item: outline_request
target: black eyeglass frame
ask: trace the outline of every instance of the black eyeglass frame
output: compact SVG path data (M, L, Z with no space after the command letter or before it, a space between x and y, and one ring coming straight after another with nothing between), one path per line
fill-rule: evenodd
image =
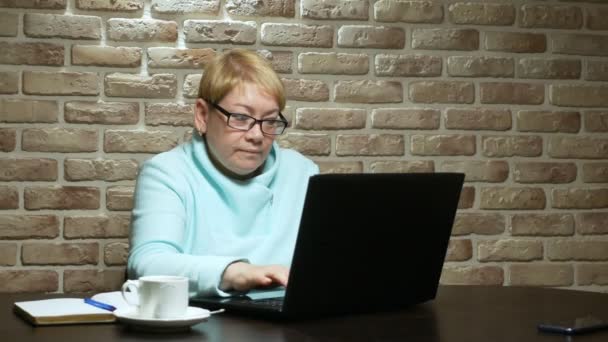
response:
M207 101L212 106L227 117L226 124L230 127L242 131L248 131L252 129L256 124L260 124L260 129L263 134L277 136L283 134L288 125L288 121L279 110L279 119L257 119L249 115L240 113L233 113L229 112L220 106L219 104ZM236 127L230 125L230 118L235 115L243 116L253 120L249 127L250 128L245 129ZM284 125L280 133L271 133L265 132L262 125L265 122L282 122Z

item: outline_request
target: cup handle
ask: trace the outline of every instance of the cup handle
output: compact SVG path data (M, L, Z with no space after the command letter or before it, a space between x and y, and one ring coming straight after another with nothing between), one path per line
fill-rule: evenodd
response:
M138 291L139 281L137 280L128 280L122 285L121 292L122 296L125 301L130 305L135 306L137 306L137 304L131 302L126 295L126 291L130 288L131 292L137 292ZM133 291L132 287L133 289L134 287L135 291Z

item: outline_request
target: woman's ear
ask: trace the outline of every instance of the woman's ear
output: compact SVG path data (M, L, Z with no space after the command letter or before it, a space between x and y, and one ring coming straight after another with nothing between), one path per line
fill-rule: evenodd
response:
M194 124L195 128L201 136L206 133L207 129L207 122L209 115L209 108L206 102L202 98L198 98L195 104L195 108L194 113L195 111Z

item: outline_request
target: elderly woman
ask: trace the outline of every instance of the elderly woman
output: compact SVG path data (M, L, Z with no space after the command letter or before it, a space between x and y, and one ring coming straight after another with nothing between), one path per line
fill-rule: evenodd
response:
M187 276L190 280L190 296L229 296L231 291L245 291L255 288L286 284L309 177L319 172L317 166L297 152L280 148L274 139L286 129L287 121L281 112L285 105L284 88L279 78L266 61L253 52L235 49L217 56L205 69L196 103L194 124L196 130L191 141L152 158L144 163L137 181L131 231L131 251L128 262L128 270L131 278L157 274Z

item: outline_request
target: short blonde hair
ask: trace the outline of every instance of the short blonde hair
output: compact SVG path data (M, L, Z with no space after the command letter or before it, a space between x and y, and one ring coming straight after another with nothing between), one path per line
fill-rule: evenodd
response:
M284 88L282 83L278 76L266 60L255 52L243 49L231 49L215 57L212 62L206 65L203 77L200 82L198 96L206 101L214 103L218 103L232 90L246 82L250 82L257 85L271 96L275 98L280 110L284 109L286 100Z

